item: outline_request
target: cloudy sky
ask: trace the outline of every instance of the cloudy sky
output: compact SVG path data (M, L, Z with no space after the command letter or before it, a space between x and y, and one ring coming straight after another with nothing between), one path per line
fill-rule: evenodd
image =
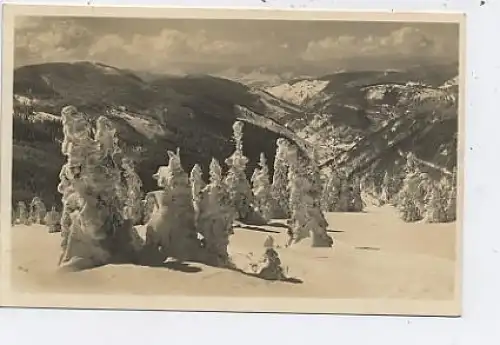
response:
M48 62L86 60L97 61L118 67L157 72L173 72L178 69L187 72L211 72L215 69L273 67L280 66L319 66L326 71L345 68L395 68L405 64L412 65L420 63L444 63L458 61L458 26L454 24L437 24L350 22L328 21L318 22L234 20L129 19L40 17L18 17L16 21L15 40L15 66Z

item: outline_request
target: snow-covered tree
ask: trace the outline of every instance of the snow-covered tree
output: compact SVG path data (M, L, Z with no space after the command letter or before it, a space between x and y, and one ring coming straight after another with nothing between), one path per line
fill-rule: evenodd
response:
M253 187L253 191L255 206L258 211L265 221L268 222L272 217L272 205L271 186L269 174L269 169L267 165L267 161L264 153L260 153L259 167L255 169L251 179Z
M354 212L359 212L363 211L364 205L361 194L361 187L359 178L355 177L352 181L352 201L351 210Z
M339 177L336 172L332 172L326 181L323 192L322 203L322 209L326 212L338 212L338 207L340 192L340 184L341 182Z
M116 129L108 118L104 116L100 116L96 121L95 139L99 144L99 148L104 156L111 156L118 148L116 140Z
M47 212L46 207L42 200L38 197L34 197L31 202L30 205L29 216L31 225L32 224L44 224L45 218Z
M17 218L20 224L26 225L30 225L29 213L26 205L23 201L19 201L18 203L17 212Z
M126 196L125 200L124 213L124 218L132 220L134 225L139 224L142 219L142 182L139 176L135 171L134 162L126 157L122 159L123 176L125 181Z
M61 223L61 234L62 238L61 247L64 251L66 248L67 241L70 229L71 223L71 219L70 214L75 211L79 209L80 205L80 199L78 195L75 191L70 180L69 176L71 176L70 167L69 163L67 163L62 166L59 176L60 182L57 187L58 192L63 195L61 199L63 206L60 223Z
M66 147L63 144L63 152L68 158L68 162L61 171L63 178L58 189L63 191L63 201L67 210L70 195L76 194L73 199L78 199L78 204L71 213L65 215L64 226L68 228L68 233L63 233L63 252L60 259L60 264L66 266L75 266L79 268L87 268L107 263L111 256L105 244L108 235L111 231L107 225L109 215L106 201L114 195L112 182L106 179L108 167L103 164L98 142L92 139L90 135L91 131L90 125L74 107L64 107L61 114L63 121ZM77 123L78 127L69 125Z
M406 175L402 182L402 186L397 196L398 206L403 220L407 222L412 222L422 219L426 211L426 202L427 196L430 190L430 179L427 173L423 173L419 168L417 164L415 155L409 152L404 169Z
M274 171L271 189L271 194L273 201L273 218L286 218L290 215L289 204L290 193L288 189L288 173L289 167L286 158L286 140L280 137L277 141L277 147L274 164Z
M265 252L262 259L260 263L256 265L257 267L261 266L257 274L260 278L267 280L286 280L286 276L278 253L275 248L274 243L274 237L268 236L264 243Z
M447 192L446 211L446 215L447 221L451 222L456 221L457 205L457 169L455 166L449 183L449 187Z
M426 212L425 206L431 191L432 187L431 179L427 173L421 173L423 172L417 174L418 186L415 197L415 202L419 210L421 217L423 217Z
M12 206L11 209L11 224L12 226L16 225L17 221L17 214L15 206Z
M440 223L446 221L446 213L445 206L446 208L445 200L441 184L432 184L429 194L427 198L427 202L425 206L425 213L424 218L426 222L431 223Z
M311 157L307 158L304 157L305 168L307 173L309 177L309 181L313 184L310 192L313 198L314 202L314 207L321 210L321 203L323 188L319 166L319 150L317 146L313 146L312 154Z
M61 112L61 118L63 127L63 131L64 139L62 143L62 148L61 148L63 155L68 155L71 148L71 143L77 142L81 139L85 140L88 136L89 138L92 130L88 122L81 113L79 113L76 107L70 105L64 107Z
M204 239L206 256L205 259L208 264L226 267L231 265L231 263L227 249L229 242L234 214L231 203L222 181L222 170L218 161L214 157L210 164L210 182L202 191L199 205L198 230Z
M188 175L184 170L181 164L180 151L178 148L176 152L167 151L169 159L168 166L161 166L158 171L154 176L163 192L160 196L159 210L153 215L150 221L147 225L147 230L146 241L148 246L159 248L163 258L173 258L179 261L193 260L199 253L199 244L195 224L195 216L192 198L192 193Z
M199 215L199 210L201 198L201 194L206 185L203 179L203 173L201 168L199 164L195 164L192 169L190 175L190 179L192 195L193 204L195 215L195 224L197 224L197 220Z
M233 126L233 138L235 142L235 150L232 155L225 160L225 162L229 169L225 178L224 181L237 214L239 220L244 221L250 218L253 213L253 197L249 181L247 180L246 173L246 167L249 159L243 155L243 144L242 140L243 136L243 123L239 121L236 121Z
M60 223L61 217L60 213L56 211L56 207L52 206L51 210L46 214L45 220L45 224L47 225L49 233L53 233L60 232L61 228Z
M347 212L349 211L349 207L352 199L351 186L349 182L345 173L346 172L342 172L342 174L340 178L340 184L339 199L337 205L337 211L340 212Z
M420 192L420 179L418 173L408 173L403 182L403 186L398 196L398 206L402 219L406 222L413 222L421 219L422 217L418 199Z
M106 138L109 133L96 131L96 138L91 137L91 127L82 114L77 111L75 107L70 106L63 108L61 115L63 120L65 137L63 151L68 160L61 170L61 182L57 188L63 195L64 208L61 222L64 230L62 246L63 250L59 263L66 269L84 269L108 263L113 260L132 259L133 252L128 241L132 230L131 223L125 222L122 214L124 205L124 199L120 168L121 161L115 153L120 151L116 146L116 139L111 147L104 145L102 138ZM99 118L98 123L110 125L110 122Z
M312 245L315 247L331 247L333 243L332 237L328 236L326 231L328 224L320 208L320 199L321 195L317 187L317 181L313 181L319 176L310 173L312 169L306 165L315 163L299 152L298 147L288 142L285 142L286 157L289 163L289 169L288 176L290 195L289 203L291 214L290 224L293 235L293 243L297 243L306 238L312 235Z
M382 192L380 198L382 203L384 204L389 203L392 197L392 180L390 176L389 175L388 171L385 171L381 187Z

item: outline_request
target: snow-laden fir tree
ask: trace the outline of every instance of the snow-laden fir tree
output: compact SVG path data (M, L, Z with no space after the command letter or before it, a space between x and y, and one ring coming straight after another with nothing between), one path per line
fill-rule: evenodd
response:
M304 156L304 162L308 161L305 165L306 172L309 176L309 180L312 184L310 193L314 201L314 208L321 210L321 204L323 189L322 181L319 166L319 151L317 146L313 146L312 155L307 160Z
M17 221L17 214L16 210L14 206L12 206L11 209L11 224L12 226L16 225Z
M103 162L105 169L107 178L120 182L114 183L114 187L115 203L121 204L121 206L117 204L116 206L121 207L122 213L125 208L126 203L128 198L127 193L128 193L127 182L123 179L125 176L124 169L133 169L133 166L125 167L122 165L126 158L123 154L123 152L120 147L116 129L111 121L106 116L101 116L97 119L94 139L98 144L98 148L100 156L96 156ZM95 162L90 162L90 164L95 164ZM129 173L130 171L125 172Z
M100 116L96 121L95 140L99 143L99 147L101 151L104 156L110 156L119 149L116 143L116 129L108 118L104 116Z
M294 145L288 142L285 142L286 157L289 163L289 169L288 176L290 195L289 203L291 214L290 224L293 235L293 243L297 243L306 238L312 236L312 247L331 247L333 243L332 238L326 232L328 224L320 208L320 199L321 195L317 185L317 181L311 180L319 177L311 172L311 168L306 165L315 163L309 159Z
M388 171L385 171L381 187L382 192L380 198L382 203L384 204L389 203L392 197L391 193L392 191L392 180L390 176L389 175Z
M274 243L274 237L268 236L264 243L265 252L262 259L260 263L255 265L258 268L260 265L261 267L257 275L263 279L268 280L286 280L286 276L278 253L275 248Z
M368 172L366 176L366 180L365 182L366 186L365 190L368 190L373 196L377 195L376 176L374 172Z
M450 179L449 185L447 193L446 210L446 217L448 222L456 221L457 205L457 169L458 168L454 167L452 175Z
M361 187L360 180L357 176L352 179L352 201L351 210L354 212L359 212L363 211L364 205L361 194Z
M71 198L78 201L71 213L65 215L64 226L68 228L67 233L63 233L63 252L60 259L60 264L66 267L73 267L74 269L87 268L104 264L110 260L111 254L105 244L107 236L111 231L106 226L109 214L105 200L108 196L113 195L111 183L105 183L105 177L107 169L101 161L98 142L92 139L90 135L91 131L90 125L78 111L75 107L69 106L62 109L63 131L65 135L62 149L63 153L68 157L68 161L61 171L62 179L58 189L62 191L63 195L64 208L68 211Z
M60 224L61 216L59 212L57 212L56 207L52 206L51 210L46 214L45 220L45 224L47 225L49 233L53 233L60 232L61 229Z
M338 207L340 192L340 178L336 172L332 172L327 179L324 187L322 201L322 209L326 212L338 212Z
M424 218L426 222L431 223L440 223L446 221L446 209L445 198L443 194L444 190L442 189L443 185L441 184L433 183L431 187L426 201Z
M43 202L40 197L34 197L31 202L30 205L30 209L29 213L30 223L33 224L44 224L45 218L47 212L45 204Z
M224 187L222 179L222 171L219 163L214 157L210 164L210 183L204 187L201 196L199 207L198 226L198 230L204 239L206 256L205 259L208 264L223 267L232 266L227 249L233 221L234 215L230 199Z
M85 140L88 136L89 138L92 130L90 125L83 115L84 114L79 113L76 107L70 105L63 108L61 114L61 119L63 127L63 133L64 137L61 148L63 155L68 155L70 149L73 142L77 142L81 139Z
M62 195L61 201L63 206L60 223L61 225L61 238L62 236L61 247L64 253L66 246L71 224L71 213L78 210L80 207L80 197L75 191L69 178L70 174L70 166L68 162L62 166L59 176L60 182L57 187L58 192Z
M415 172L408 173L403 181L403 186L398 196L398 206L400 213L402 219L406 222L413 222L421 219L422 217L419 198L420 196L420 188L421 180L419 174Z
M30 221L29 214L26 204L22 201L20 201L18 202L17 213L17 218L20 224L27 225L31 225Z
M428 173L421 173L417 175L419 182L415 199L420 213L422 218L426 212L426 208L425 208L427 201L430 196L431 188L432 190L432 185L430 177Z
M156 201L160 199L156 197L156 195L163 192L164 191L161 190L157 191L147 192L144 198L141 203L143 212L141 213L143 214L142 221L143 224L147 224L150 220L152 216L157 209L158 205Z
M273 218L288 218L290 214L289 204L290 193L288 189L288 171L289 169L286 157L287 154L286 149L286 140L282 138L278 138L276 143L277 145L276 153L274 163L274 172L272 181L271 194L273 201L272 209L273 207Z
M253 197L250 184L246 176L246 167L248 163L248 158L243 155L243 123L237 120L233 125L233 138L235 142L235 150L232 155L224 161L229 168L224 181L237 214L237 219L243 221L248 220L253 214Z
M190 180L192 195L193 204L195 215L195 223L196 225L199 216L201 196L202 192L206 185L203 179L203 173L201 168L199 164L195 164L192 169L190 173Z
M425 208L425 202L429 184L429 180L426 174L421 172L416 162L415 154L409 153L406 158L407 158L406 163L404 168L405 176L402 183L402 186L397 196L398 206L400 213L402 219L407 222L413 222L419 220L421 220L426 211Z
M103 138L107 138L110 134L104 131L97 130L95 138L91 137L90 125L75 107L70 106L63 108L61 115L63 119L65 136L63 152L68 158L67 164L63 168L61 172L62 178L58 188L63 194L64 207L69 214L64 216L64 226L69 228L68 234L63 235L63 252L60 259L60 264L64 269L75 270L89 268L108 263L112 261L133 260L134 253L129 241L132 230L132 225L124 220L122 215L124 200L120 169L121 159L117 159L119 150L116 146L116 140L111 147L103 145ZM100 118L97 123L109 125L110 121ZM113 129L109 132L114 134Z
M272 217L272 205L271 186L269 174L269 169L267 165L267 161L264 153L260 153L259 167L255 169L253 174L251 180L253 187L254 202L256 208L267 224Z
M351 201L352 200L351 185L348 180L347 175L345 172L341 172L340 183L340 187L338 203L337 210L339 212L348 212L350 207Z
M123 157L122 162L123 176L125 184L126 194L125 200L124 213L124 218L132 220L133 224L137 225L141 222L142 218L142 195L143 197L142 188L142 182L135 170L134 162L129 157Z
M188 175L184 170L181 164L180 151L178 148L176 152L167 151L169 158L168 166L161 166L158 171L154 176L163 192L159 197L160 199L159 208L152 216L147 225L146 243L152 250L159 249L161 254L161 259L173 258L180 262L188 260L196 259L199 253L199 244L195 224L195 216L192 198L192 193Z
M396 206L400 204L398 199L400 194L401 189L403 188L404 180L408 171L410 171L408 164L401 166L398 160L396 166L394 169L391 176L389 186L389 192L390 196L389 205ZM417 172L419 172L418 167L419 166L415 166Z
M406 162L404 170L407 174L410 173L414 173L419 172L419 169L416 161L416 157L414 153L411 152L406 155Z

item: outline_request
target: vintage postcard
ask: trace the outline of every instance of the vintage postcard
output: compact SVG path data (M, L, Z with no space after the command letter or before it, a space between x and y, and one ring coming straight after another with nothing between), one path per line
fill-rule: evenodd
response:
M387 314L460 316L461 310L461 236L464 123L464 14L392 13L231 9L150 8L6 5L4 10L1 138L2 306L268 312Z

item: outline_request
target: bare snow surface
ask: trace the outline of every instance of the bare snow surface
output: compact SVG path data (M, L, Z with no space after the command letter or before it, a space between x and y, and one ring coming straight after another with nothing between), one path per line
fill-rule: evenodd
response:
M272 87L267 88L266 91L270 93L276 97L297 105L301 105L325 89L329 82L330 81L314 80L304 80L295 83L291 85L287 83Z
M295 278L296 282L271 282L233 271L193 264L177 267L167 265L157 268L128 265L110 265L73 274L56 273L58 259L60 252L60 234L48 234L46 226L14 226L12 234L12 283L15 290L20 292L119 293L151 295L162 294L209 296L236 296L335 298L366 298L451 300L454 296L455 268L455 243L456 223L440 224L405 223L399 219L394 209L390 206L378 207L371 206L363 213L328 213L329 232L335 239L334 248L311 248L308 239L291 248L283 248L286 238L286 229L277 222L270 226L237 228L230 240L229 250L236 265L244 271L249 271L250 262L258 260L263 252L263 243L267 235L275 236L279 254L289 276Z

